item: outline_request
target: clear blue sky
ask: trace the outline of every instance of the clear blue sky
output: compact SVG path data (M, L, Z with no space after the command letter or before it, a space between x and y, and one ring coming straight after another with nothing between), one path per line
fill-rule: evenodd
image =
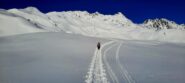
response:
M56 11L60 11L77 10L81 10L91 12L95 12L97 11L103 14L114 14L118 12L122 12L123 14L134 22L137 23L142 23L145 19L152 18L150 19L157 18L166 18L170 20L174 21L180 24L183 23L185 23L185 0L0 0L0 8L6 9L15 8L24 8L28 6L32 6L36 7L43 12Z

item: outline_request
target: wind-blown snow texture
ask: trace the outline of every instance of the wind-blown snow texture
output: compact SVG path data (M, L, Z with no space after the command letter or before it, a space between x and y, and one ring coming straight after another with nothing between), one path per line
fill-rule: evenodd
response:
M3 36L19 34L37 32L62 32L74 34L80 34L80 35L96 37L111 38L123 39L132 40L155 40L160 41L177 42L181 42L185 43L185 25L183 24L180 25L166 19L158 19L150 20L152 19L147 20L142 24L136 24L127 18L121 13L120 13L113 15L104 15L97 12L91 14L85 11L72 11L54 12L50 12L45 14L40 12L37 8L32 7L28 7L24 9L13 9L5 10L1 9L0 12L0 36Z
M88 71L89 64L93 55L96 45L97 41L103 40L102 41L102 42L106 40L99 39L89 38L81 36L68 35L63 33L35 33L33 34L28 34L6 37L0 37L0 83L84 83L86 78L85 77Z
M185 83L185 50L185 44L164 43L153 41L137 41L109 40L94 38L86 37L78 35L72 35L61 32L47 32L45 33L40 33L28 34L12 36L4 37L0 37L0 83L85 83L83 82L92 83L92 78L94 83L151 83ZM97 56L96 54L97 50L96 45L99 40L103 44L103 48L99 52Z

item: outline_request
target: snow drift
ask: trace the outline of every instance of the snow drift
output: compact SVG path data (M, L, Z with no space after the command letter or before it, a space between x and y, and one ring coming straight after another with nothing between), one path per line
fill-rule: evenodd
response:
M32 7L28 7L24 9L15 9L3 10L5 9L0 10L0 36L3 36L19 34L34 32L62 32L74 34L78 34L86 36L96 37L111 38L123 39L132 40L155 40L160 41L177 42L181 42L185 43L185 25L183 24L180 25L166 19L158 19L150 20L152 19L147 20L142 24L136 24L134 23L123 15L122 13L118 13L114 15L104 15L97 12L93 13L89 13L85 11L72 11L54 12L50 12L45 14L41 12L36 8Z
M36 33L20 35L5 37L0 37L0 83L80 83L91 82L92 74L96 76L96 79L93 78L93 82L98 82L98 77L103 77L99 80L103 81L106 71L106 76L109 83L113 83L115 82L110 80L115 78L117 83L185 83L185 55L185 44L164 43L155 41L133 41L131 40L127 41L117 40L111 43L111 41L103 39L97 38L93 38L76 35L68 34L61 32L47 32L43 33ZM96 54L96 45L98 41L102 42L103 48L97 56ZM91 69L96 71L91 73ZM86 75L88 75L88 79L86 79ZM103 43L108 42L110 43ZM93 53L96 55L94 56ZM97 73L102 72L99 74Z

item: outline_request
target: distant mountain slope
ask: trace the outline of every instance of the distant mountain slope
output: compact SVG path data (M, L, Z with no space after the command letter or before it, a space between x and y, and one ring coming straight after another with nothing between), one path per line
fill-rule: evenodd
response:
M111 38L125 39L132 40L157 40L161 41L178 42L185 42L185 28L184 24L179 25L172 21L170 21L166 19L158 19L150 20L152 19L147 20L142 24L136 24L127 18L121 13L120 13L113 15L104 15L97 12L95 13L89 13L85 11L72 11L54 12L50 12L45 14L41 12L36 8L32 7L28 7L24 9L11 9L7 10L1 9L0 12L0 36L19 34L34 32L41 32L45 31L58 32L64 32L74 34L80 34L80 35L96 37Z
M14 35L17 34L29 33L36 32L43 32L44 30L38 28L37 26L30 22L20 17L18 17L13 14L9 13L5 11L0 11L0 36Z
M155 19L151 20L153 19L149 19L145 21L144 21L143 25L147 27L154 28L158 29L156 30L167 29L181 29L181 30L185 29L185 25L183 24L179 25L172 21L170 21L166 19L162 18L163 19Z

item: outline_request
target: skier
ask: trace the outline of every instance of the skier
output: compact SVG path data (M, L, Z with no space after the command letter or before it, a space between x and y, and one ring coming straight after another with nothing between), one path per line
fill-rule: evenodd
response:
M98 42L97 46L98 50L99 50L101 46L100 42Z

